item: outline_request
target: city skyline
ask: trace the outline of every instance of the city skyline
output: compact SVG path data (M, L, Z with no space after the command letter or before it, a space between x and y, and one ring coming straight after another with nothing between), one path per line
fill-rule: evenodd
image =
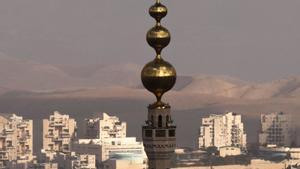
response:
M126 126L127 122L117 117L104 112L92 118L82 119L85 123L85 127L78 128L76 124L82 123L80 121L74 120L72 116L55 111L47 118L43 120L42 129L43 127L43 147L32 152L32 147L37 145L36 139L37 127L31 126L36 120L25 119L21 116L16 116L15 114L5 115L0 115L1 119L1 132L2 146L1 152L7 154L7 156L0 156L0 161L6 161L3 165L9 165L14 166L15 159L19 167L23 167L42 164L64 166L68 169L71 165L89 166L94 169L96 164L101 163L108 167L112 167L116 165L122 169L122 166L135 167L138 169L146 167L145 159L146 155L143 149L143 144L134 137L128 137L126 134ZM178 167L183 165L186 158L191 157L191 153L202 154L202 158L199 158L199 162L193 165L202 167L201 160L205 159L205 152L215 146L219 154L215 154L215 158L240 158L243 160L236 163L244 166L249 165L246 154L265 161L258 162L259 165L267 166L272 165L278 167L285 164L276 162L276 153L290 153L293 165L300 157L300 150L295 141L299 138L290 138L290 132L282 133L288 135L281 138L292 139L283 144L271 142L266 144L260 140L259 150L263 154L255 155L247 151L253 151L253 146L257 143L247 143L245 138L247 133L243 133L243 116L233 112L225 112L219 115L209 113L209 118L205 117L202 118L198 117L200 132L199 139L204 139L209 142L198 144L203 146L189 148L177 146L176 149ZM283 130L294 130L294 124L289 117L291 117L289 113L279 112L269 112L267 113L261 113L261 122L260 124L262 131L269 131L264 134L272 134L271 138L277 138L277 127L283 127ZM17 151L17 147L23 145L25 142L26 152L26 158L21 154L16 154L10 152ZM85 136L81 136L77 135L78 129L82 131L86 131ZM214 138L215 143L209 143L211 133ZM15 142L11 142L11 136L18 138ZM229 166L235 163L227 162L220 162ZM26 132L26 142L23 141L23 132ZM185 150L189 156L185 157L182 150ZM251 165L255 165L256 161L251 161ZM255 135L262 135L259 130ZM64 143L61 148L59 143ZM253 137L253 133L247 136ZM128 155L133 156L128 159ZM17 136L21 133L22 137ZM67 148L65 145L71 145ZM36 158L38 163L34 162ZM125 161L130 159L134 161ZM197 132L196 128L193 132ZM272 130L276 130L275 134ZM224 142L221 141L224 137Z
M131 0L125 2L120 0L112 1L46 1L26 0L21 2L6 1L0 2L0 79L0 114L0 149L0 168L7 169L125 169L129 168L136 169L197 168L204 169L216 167L238 168L285 169L300 168L300 137L298 133L300 125L293 120L299 118L300 90L299 48L300 36L299 30L300 26L299 15L300 2L294 1L267 0L263 1L255 0L247 2L235 0L222 1L218 0L161 2L158 0L154 3ZM149 14L155 21L145 18Z

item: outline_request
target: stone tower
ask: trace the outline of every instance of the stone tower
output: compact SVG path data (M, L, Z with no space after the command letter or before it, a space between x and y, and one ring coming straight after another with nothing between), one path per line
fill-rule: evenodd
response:
M164 93L170 90L174 85L176 81L176 72L173 66L162 58L161 53L162 49L166 47L169 43L171 38L169 31L161 25L161 19L167 15L167 8L158 0L156 2L149 10L149 14L156 20L155 26L148 31L146 38L149 45L155 50L156 54L155 59L145 65L141 73L141 77L144 87L156 96L156 102L148 106L148 118L142 129L144 147L149 160L149 169L164 169L171 168L171 158L174 152L176 145L176 127L173 123L171 115L171 108L169 104L165 103L161 100Z

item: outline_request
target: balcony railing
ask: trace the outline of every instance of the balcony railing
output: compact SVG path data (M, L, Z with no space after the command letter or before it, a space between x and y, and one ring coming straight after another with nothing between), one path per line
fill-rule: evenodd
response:
M56 137L52 139L54 142L62 142L63 140L64 139L60 137Z
M64 121L59 121L57 122L50 122L49 126L50 125L52 127L62 127L66 125L62 122Z
M65 138L70 138L71 137L69 133L62 133L61 132L60 137Z
M24 122L22 122L18 124L17 127L20 128L26 128L28 125L28 123Z

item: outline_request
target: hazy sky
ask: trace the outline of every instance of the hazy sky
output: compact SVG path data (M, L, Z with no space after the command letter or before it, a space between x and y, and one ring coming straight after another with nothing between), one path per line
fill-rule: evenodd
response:
M172 32L172 41L169 47L163 53L170 62L176 67L179 74L220 74L232 76L247 80L265 81L293 75L300 75L300 0L167 0L163 2L169 7L169 14L164 21L164 25ZM155 52L145 43L145 33L154 23L153 19L148 16L147 12L148 8L155 0L146 0L1 0L0 5L0 51L8 56L28 59L43 63L58 65L70 64L83 65L99 63L104 64L137 63L141 65L153 58Z

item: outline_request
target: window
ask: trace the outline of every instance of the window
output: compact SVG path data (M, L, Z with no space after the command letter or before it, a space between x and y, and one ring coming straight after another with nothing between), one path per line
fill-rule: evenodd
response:
M158 117L158 127L162 127L162 116L160 114Z
M152 137L152 130L145 130L145 136L148 137Z
M176 130L173 129L169 130L169 137L175 137L175 131Z
M156 137L165 137L166 135L166 131L164 130L156 130Z
M168 114L166 117L166 126L168 126L169 120L170 122L169 116Z

